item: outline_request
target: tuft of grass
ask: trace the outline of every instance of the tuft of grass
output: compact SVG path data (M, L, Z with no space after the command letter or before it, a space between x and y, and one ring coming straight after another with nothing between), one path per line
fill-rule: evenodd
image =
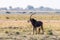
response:
M4 32L7 34L10 32L6 31Z
M48 34L47 32L48 35L53 35L53 34L52 30L48 30Z
M17 32L15 33L18 35L21 33Z
M9 19L9 17L6 17L6 19Z

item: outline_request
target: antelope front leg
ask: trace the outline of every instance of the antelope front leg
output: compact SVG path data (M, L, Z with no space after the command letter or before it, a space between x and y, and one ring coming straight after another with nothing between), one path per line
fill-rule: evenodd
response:
M40 28L38 28L38 34L40 34Z
M35 28L36 33L37 35L37 28Z
M34 34L34 26L33 28L33 36Z
M35 31L37 35L37 28L33 28L33 35L34 35Z

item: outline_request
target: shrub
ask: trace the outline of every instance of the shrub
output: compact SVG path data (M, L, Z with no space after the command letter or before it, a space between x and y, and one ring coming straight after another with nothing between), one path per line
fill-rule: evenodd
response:
M12 29L11 25L9 28L10 29Z
M9 17L6 17L6 19L9 19Z
M48 35L53 35L53 34L52 30L48 30Z
M15 33L18 35L21 33L17 32Z
M10 32L6 31L4 32L7 34Z
M11 13L7 11L6 13L9 14Z

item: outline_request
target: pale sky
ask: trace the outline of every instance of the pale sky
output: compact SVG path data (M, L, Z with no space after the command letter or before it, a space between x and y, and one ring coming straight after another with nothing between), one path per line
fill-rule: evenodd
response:
M20 7L25 8L29 5L31 5L35 7L35 8L38 7L42 6L47 7L53 8L56 9L54 8L60 9L60 0L0 0L0 7L7 7L12 6L13 8L16 7Z

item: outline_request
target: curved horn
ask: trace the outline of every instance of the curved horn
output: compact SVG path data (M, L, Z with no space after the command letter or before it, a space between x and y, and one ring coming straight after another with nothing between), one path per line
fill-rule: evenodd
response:
M33 13L32 15L31 13L30 20L32 16L33 15L37 13Z

